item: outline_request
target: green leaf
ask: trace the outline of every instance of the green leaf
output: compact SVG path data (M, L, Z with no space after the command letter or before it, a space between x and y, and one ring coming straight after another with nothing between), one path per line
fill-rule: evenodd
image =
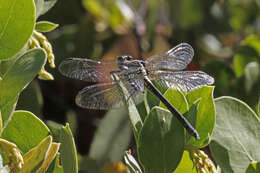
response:
M181 161L177 168L173 173L197 173L197 172L192 160L191 161L189 153L188 151L184 151Z
M214 127L215 121L215 108L213 100L213 95L214 87L210 86L205 86L198 89L189 92L186 96L186 100L188 101L190 108L193 104L198 103L198 107L197 108L195 124L194 126L198 132L200 136L200 140L195 140L194 138L190 138L190 141L185 145L195 146L200 148L205 146L209 143L209 139L208 138L212 133ZM190 120L189 118L186 119ZM191 116L194 117L194 116L195 115Z
M246 171L246 173L259 173L260 171L260 162L257 162L255 161L251 163L248 167Z
M41 22L37 22L35 28L36 31L41 32L49 32L57 28L58 26L59 25L51 22L45 21L39 21Z
M127 167L130 173L142 173L142 171L138 163L135 159L131 154L132 153L126 152L125 151L124 159Z
M0 29L0 60L7 59L13 57L15 54L19 52L19 50L23 48L29 39L32 34L34 28L35 22L35 9L34 5L33 0L24 0L12 1L0 0L1 7L0 8L0 24L1 22Z
M72 133L71 132L71 131L68 124L65 126L60 125L53 122L48 122L48 125L50 128L54 138L54 141L60 142L61 144L60 150L61 156L61 161L63 168L64 173L78 173L78 165L76 148Z
M29 112L25 111L15 111L12 117L4 129L2 133L1 138L12 142L16 144L23 153L27 152L32 148L39 144L45 137L49 135L49 130L45 124L38 118L33 114Z
M249 62L256 61L257 61L258 57L258 52L257 54L256 50L251 47L247 46L242 46L238 48L237 52L236 52L233 60L234 70L237 77L239 77L243 75L244 74L244 70L246 66Z
M46 60L46 55L42 48L40 49L36 48L38 49L33 49L27 52L22 56L18 58L12 66L8 70L4 76L3 75L3 80L0 81L0 109L11 101L24 89L26 85L28 85L39 72Z
M145 98L144 102L147 110L145 111L149 112L151 108L152 109L154 106L158 106L160 103L160 99L156 96L150 91L149 92L148 88L145 94ZM156 88L160 91L161 94L164 94L167 90L167 88L166 88L161 85L157 84L157 82L156 81L152 81L152 82Z
M260 141L259 130L260 124L260 120L257 116L246 104L239 100L231 97L222 97L215 99L216 113L216 124L212 136L212 140L210 144L210 149L213 157L216 162L221 168L224 172L229 173L244 173L251 162L255 160L260 160L260 147L259 149Z
M1 107L2 113L2 118L4 126L5 126L5 125L7 122L9 118L11 118L12 115L16 107L18 96L16 97L14 97L13 100L9 101L8 103Z
M51 146L52 141L52 137L50 136L48 136L40 142L37 146L33 148L24 155L24 162L23 166L21 170L21 173L28 173L35 172L35 171L43 161L45 159L46 153L48 153Z
M2 128L3 122L2 119L1 109L0 111L0 135L2 131Z
M144 168L145 172L154 173L162 172L166 173L170 173L176 168L180 161L184 150L184 129L174 116L169 112L159 107L154 107L149 114L146 119L140 133L137 146L138 146L138 151L139 159L142 164Z
M42 115L43 99L43 98L40 87L37 81L35 80L34 80L23 90L19 96L19 99L16 108L18 110L26 110L34 113L35 114L39 117L43 116ZM28 99L29 98L31 99Z
M57 1L58 0L34 0L36 8L36 17L38 18L39 16L44 14L54 6Z
M50 165L53 161L54 160L55 160L58 153L59 147L60 147L60 143L56 143L54 142L52 143L51 144L51 145L48 151L45 156L44 160L40 167L37 171L36 173L45 173Z
M93 140L91 144L89 153L88 157L100 161L106 161L117 162L122 160L124 152L127 148L129 145L131 137L131 130L130 126L126 112L122 109L116 109L108 112L105 117L101 122L99 125L99 127L96 132Z
M178 110L181 114L183 114L188 111L189 108L188 103L183 93L175 90L173 89L168 89L164 94L163 96ZM166 109L167 109L165 105L161 102L160 103L160 107L162 107Z
M58 152L55 159L53 162L52 162L48 169L46 173L63 173L63 171L64 173L63 168L60 164L60 156Z
M114 81L118 81L119 88L123 98L124 98L124 101L127 106L128 110L129 118L133 128L133 131L136 141L138 140L138 136L143 125L143 123L138 111L133 100L130 96L129 92L128 91L125 87L122 81L120 81L118 76L116 74L112 74L111 76Z

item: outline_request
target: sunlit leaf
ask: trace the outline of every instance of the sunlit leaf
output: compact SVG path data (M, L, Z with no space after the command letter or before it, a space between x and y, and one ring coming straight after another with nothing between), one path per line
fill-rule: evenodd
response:
M18 146L20 150L24 153L28 152L29 150L39 144L44 138L48 136L50 132L46 125L38 118L33 114L27 111L15 111L13 115L11 120L8 123L4 129L2 133L1 138L5 139L14 143Z
M17 53L24 47L26 43L29 39L32 34L34 28L35 22L35 9L34 5L33 0L26 0L12 1L0 0L0 24L1 22L0 29L0 60L7 59L12 57Z
M183 128L176 118L168 111L162 108L158 107L154 107L149 114L146 119L140 133L137 146L138 146L138 151L139 159L143 166L146 172L152 173L165 172L170 172L174 170L180 162L182 154L184 150L184 132Z
M59 124L57 124L53 122L48 122L48 125L51 130L52 133L54 138L54 141L61 143L60 151L61 155L61 165L62 163L64 173L78 173L78 164L77 157L76 148L72 133L69 127L69 124L66 124L66 126L63 126Z
M231 97L221 97L215 100L216 112L216 124L212 135L212 139L210 145L210 149L213 157L216 162L221 168L224 172L229 173L244 173L250 163L254 160L260 160L260 151L258 146L260 145L260 137L259 133L260 121L259 117L244 103L241 101Z
M192 160L191 159L188 151L184 151L181 162L179 164L177 168L173 173L197 173L196 168L195 168Z
M196 121L195 127L198 132L200 136L200 140L196 140L193 138L191 138L187 145L190 145L200 147L204 147L208 144L209 140L208 138L212 133L214 127L215 121L215 108L213 99L213 95L214 87L210 86L205 86L203 87L189 92L186 97L189 104L189 106L191 106L196 103L198 103L196 117ZM193 117L195 116L194 114Z
M50 9L54 6L57 1L58 0L34 0L36 8L36 17L38 18L39 16L44 14Z
M260 171L260 162L257 162L255 161L251 163L248 167L246 171L246 173L259 173Z
M54 161L53 161L49 167L49 168L46 173L64 173L63 168L60 164L60 156L58 152Z
M58 143L52 142L52 143L47 153L46 154L45 158L42 164L38 170L37 169L36 173L45 173L47 170L52 161L56 158L60 145L60 143Z
M24 54L24 55L18 58L15 62L8 70L3 78L4 79L0 81L0 108L16 97L24 88L39 72L46 60L46 56L44 51L41 49L32 49Z
M36 31L41 32L49 32L53 30L58 27L58 24L52 23L53 22L43 21L39 21L41 22L37 22L35 28Z
M26 153L25 152L24 159L24 164L21 170L21 173L29 173L36 169L45 158L47 152L51 145L52 139L52 138L53 137L49 136L44 139L35 147L30 150Z

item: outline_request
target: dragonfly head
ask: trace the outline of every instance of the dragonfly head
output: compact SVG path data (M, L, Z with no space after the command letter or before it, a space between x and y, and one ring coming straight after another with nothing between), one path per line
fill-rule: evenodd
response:
M125 62L125 61L129 61L133 60L133 57L128 55L125 55L117 57L118 64L121 64Z

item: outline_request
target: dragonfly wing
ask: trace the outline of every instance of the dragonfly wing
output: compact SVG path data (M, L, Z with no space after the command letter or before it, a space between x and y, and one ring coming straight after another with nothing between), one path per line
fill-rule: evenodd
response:
M118 108L122 106L123 104L123 100L122 102L121 96L117 87L117 83L116 82L113 82L109 83L105 83L97 84L85 87L80 91L79 92L76 97L76 104L81 107L91 109L99 109L104 110L112 108Z
M116 62L107 62L95 61L90 59L72 58L68 58L63 61L59 66L59 70L63 75L68 77L85 81L92 82L108 81L111 80L109 72L115 70L117 70L117 66Z
M214 78L213 78L204 72L202 71L182 71L178 72L158 71L154 71L154 72L150 74L150 78L153 79L155 79L158 84L164 86L168 88L172 88L180 91L184 91L187 92L200 87L207 85L212 85L214 82Z
M162 53L152 56L146 60L146 66L147 68L152 70L158 69L171 70L169 71L183 70L191 61L194 55L194 51L192 47L188 44L186 43L182 43L178 45L166 52Z
M111 82L109 83L102 83L89 86L86 87L80 91L79 92L76 97L76 104L80 106L81 107L91 109L100 109L105 110L113 108L117 108L122 107L124 103L121 91L119 90L119 86L117 82ZM125 82L125 84L124 84L128 91L131 98L133 98L135 102L143 89L139 90L131 85L129 82Z

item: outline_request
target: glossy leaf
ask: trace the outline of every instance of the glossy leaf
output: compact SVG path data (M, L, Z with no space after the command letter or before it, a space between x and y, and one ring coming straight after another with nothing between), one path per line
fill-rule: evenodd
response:
M39 169L35 172L37 173L45 173L47 170L49 166L56 157L60 146L60 143L57 143L53 142L50 147L47 153L46 154L45 158Z
M2 123L2 118L1 109L0 112L0 135L2 131L3 121Z
M14 97L13 100L9 101L8 103L1 107L2 112L2 116L3 124L5 125L7 122L9 118L11 118L12 115L16 107L18 96L16 97Z
M121 109L116 110L116 109L108 112L103 120L100 122L99 127L96 132L90 148L89 154L88 156L96 160L103 161L107 160L113 162L117 162L122 160L124 151L126 150L130 142L131 136L131 130L128 118L125 111Z
M33 114L29 112L25 111L15 111L13 115L11 120L8 123L4 129L2 133L1 138L12 142L16 144L23 153L27 152L32 148L39 144L43 139L49 135L49 130L45 124L38 118Z
M55 159L53 162L52 162L48 169L46 173L63 173L63 171L64 173L63 168L60 164L60 156L58 152Z
M248 167L246 171L246 173L259 173L260 171L260 162L257 162L255 161L251 163Z
M23 166L21 170L21 173L27 173L34 172L32 171L38 168L41 163L42 163L45 158L46 154L51 146L52 141L52 137L50 136L49 136L44 139L35 147L30 150L26 153L25 152L24 158L24 162Z
M32 81L35 76L37 75L44 64L46 60L46 56L45 52L41 49L32 49L24 54L23 56L19 57L6 73L3 78L4 79L0 81L0 109L14 99L25 87L28 83Z
M139 159L142 164L144 168L145 172L154 173L162 172L166 173L170 173L176 168L180 161L184 150L184 132L183 128L176 118L172 116L172 114L166 110L162 108L158 107L154 107L149 114L147 118L144 123L143 127L140 133L137 146L138 146L138 151Z
M53 30L58 27L58 24L52 23L53 22L43 21L39 21L41 22L37 22L35 28L36 31L41 32L49 32Z
M200 140L196 140L193 138L189 139L191 140L185 145L188 145L195 146L200 148L205 146L208 144L209 140L208 138L212 133L214 127L215 121L215 108L213 100L213 95L214 87L210 86L204 86L204 87L194 90L190 92L186 95L186 98L188 102L190 107L194 104L198 103L197 109L196 116L194 115L191 117L196 117L195 121L195 125L194 125L200 136Z
M260 145L260 134L259 136L260 119L246 104L239 100L231 97L222 97L215 99L216 113L216 124L212 135L212 139L210 145L210 149L214 159L221 168L225 173L244 173L251 162L255 160L260 160L260 151L258 146Z
M35 22L35 9L34 5L33 0L26 0L12 1L0 0L1 7L0 8L0 24L1 22L0 29L0 60L11 58L23 48L29 39L32 34L34 28Z
M36 8L36 17L38 18L39 16L44 14L54 6L57 1L58 0L34 0Z
M188 151L184 151L181 161L178 166L176 170L172 173L197 173L196 168L194 166L193 162L190 158L189 152Z
M54 141L61 143L60 151L61 155L61 165L62 163L64 173L78 173L78 165L76 148L72 133L71 132L71 131L68 124L65 126L60 125L53 122L49 122L48 125L50 128L54 138Z
M188 111L189 108L188 103L184 95L180 92L172 89L168 89L164 94L163 96L178 110L181 114L183 114ZM167 109L166 106L165 107L161 101L160 103L160 107L162 107L166 109Z

